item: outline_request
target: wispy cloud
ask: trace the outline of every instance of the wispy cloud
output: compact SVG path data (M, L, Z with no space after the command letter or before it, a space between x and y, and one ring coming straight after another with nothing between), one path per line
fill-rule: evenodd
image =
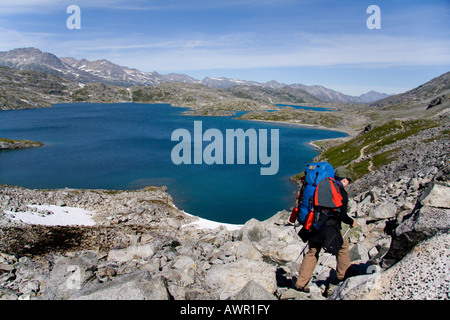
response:
M136 11L174 10L181 11L221 9L232 7L273 6L271 5L279 6L284 4L291 3L296 0L229 0L225 1L205 0L197 0L193 1L181 0L155 0L151 1L145 0L76 0L78 1L70 0L0 0L0 15L6 15L26 13L38 13L38 12L59 10L73 4L75 4L83 8L111 9L115 10Z
M358 86L363 86L368 69L384 69L379 74L393 75L399 69L448 71L450 67L450 49L448 21L450 10L447 0L437 0L430 3L415 1L410 5L384 0L376 2L382 7L382 30L370 31L366 28L366 3L356 0L350 0L345 4L329 0L143 0L0 0L0 51L33 46L61 57L72 56L78 59L85 58L89 60L108 59L115 63L144 71L179 72L206 74L208 70L238 70L240 75L246 75L257 70L277 70L278 74L287 78L302 77L297 70L310 69L309 78L317 70L326 70L327 75L341 74L338 70L353 70L360 75L360 80L354 80ZM71 3L81 6L82 30L68 30L66 26L66 9ZM336 77L335 83L343 85L342 77ZM369 85L374 88L375 81Z
M128 11L159 10L169 7L161 1L154 2L156 1L136 0L129 1L121 0L97 0L93 1L89 0L18 0L11 1L5 0L0 0L0 16L8 16L20 14L34 14L49 13L59 11L64 11L69 5L77 5L83 9L104 9Z
M4 50L9 50L20 47L36 47L40 48L47 47L53 43L53 42L57 42L56 38L60 39L55 34L38 32L22 32L7 28L0 27L0 35L1 33L0 42L0 48Z
M136 45L135 49L151 48L156 50L146 50L135 53L130 52L130 56L124 55L120 59L124 64L129 58L129 62L139 63L147 68L151 67L162 70L199 70L229 68L236 69L315 66L337 66L344 65L368 68L375 67L441 65L450 64L450 45L436 40L411 38L407 37L379 36L371 37L342 35L324 41L325 35L319 34L307 34L301 43L281 46L264 46L260 44L253 47L248 44L253 41L241 37L241 42L230 36L219 39L199 40L180 39L176 41L145 45ZM115 48L119 50L128 50L133 48L132 43L128 46Z
M56 55L74 55L78 58L110 58L125 65L148 71L168 70L173 71L219 69L237 69L318 66L338 66L343 65L365 67L445 65L450 63L450 43L432 39L406 36L369 35L365 34L353 35L347 34L334 36L304 32L293 37L296 41L280 38L269 41L267 36L254 33L232 33L215 36L194 34L182 34L175 38L168 38L138 33L119 37L107 33L91 37L66 38L47 33L20 32L0 27L1 36L0 47L8 49L23 46L35 46L42 49L51 48Z

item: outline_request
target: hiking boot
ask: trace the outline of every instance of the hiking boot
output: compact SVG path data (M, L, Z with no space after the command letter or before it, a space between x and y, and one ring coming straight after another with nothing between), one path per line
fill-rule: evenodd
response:
M300 292L306 293L310 293L310 289L306 287L307 288L303 287L300 287L294 286L293 289Z

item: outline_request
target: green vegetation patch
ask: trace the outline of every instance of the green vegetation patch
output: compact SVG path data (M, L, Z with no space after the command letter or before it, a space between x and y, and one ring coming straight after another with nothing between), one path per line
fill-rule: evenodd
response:
M356 162L351 163L348 167L351 172L352 172L354 181L361 178L372 170L378 170L383 166L388 164L396 159L396 155L399 149L393 149L376 155L371 158Z
M377 126L370 131L341 144L330 148L326 150L319 156L322 161L327 161L335 167L347 165L357 179L368 173L371 169L376 170L388 164L394 160L399 148L395 148L381 153L378 152L386 147L416 134L423 130L432 128L441 125L440 121L426 120L413 120L407 121L393 120L384 124Z
M399 122L400 126L396 131L386 132L386 135L380 139L366 150L369 153L376 153L382 148L386 146L407 138L416 134L421 131L435 127L440 125L440 123L436 121L428 120L416 120L412 121L404 122L397 121L395 122Z

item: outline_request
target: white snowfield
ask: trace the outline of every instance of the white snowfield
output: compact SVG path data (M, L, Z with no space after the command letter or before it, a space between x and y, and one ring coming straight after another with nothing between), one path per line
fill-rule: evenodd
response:
M241 229L243 225L234 224L222 223L204 219L202 218L197 218L199 219L189 224L183 225L183 227L191 226L191 225L196 227L200 229L215 229L222 226L226 228L228 231L232 231Z
M69 207L64 207L53 205L29 205L27 206L35 209L33 210L22 212L18 212L4 211L4 213L8 215L10 219L23 222L23 223L40 225L55 226L66 226L77 225L92 226L96 224L92 217L92 213L84 209Z
M18 212L4 211L5 214L12 220L20 221L27 224L55 226L72 226L76 225L87 226L92 226L97 224L93 219L92 212L80 208L51 205L27 205L31 210L23 212ZM200 229L213 229L221 227L225 227L227 230L232 231L240 229L242 225L222 223L209 220L197 217L199 218L195 221L185 225L182 227L193 226ZM184 212L187 216L193 216L185 212Z

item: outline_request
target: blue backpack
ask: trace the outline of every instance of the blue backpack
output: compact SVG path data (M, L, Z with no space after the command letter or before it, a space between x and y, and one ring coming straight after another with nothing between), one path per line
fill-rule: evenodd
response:
M304 224L309 212L313 209L313 197L317 186L323 179L328 178L334 178L335 174L335 171L332 165L327 162L318 162L314 163L306 164L305 171L304 170L305 175L303 179L303 185L299 194L298 199L298 212L297 219L303 226ZM295 218L291 215L290 222Z

